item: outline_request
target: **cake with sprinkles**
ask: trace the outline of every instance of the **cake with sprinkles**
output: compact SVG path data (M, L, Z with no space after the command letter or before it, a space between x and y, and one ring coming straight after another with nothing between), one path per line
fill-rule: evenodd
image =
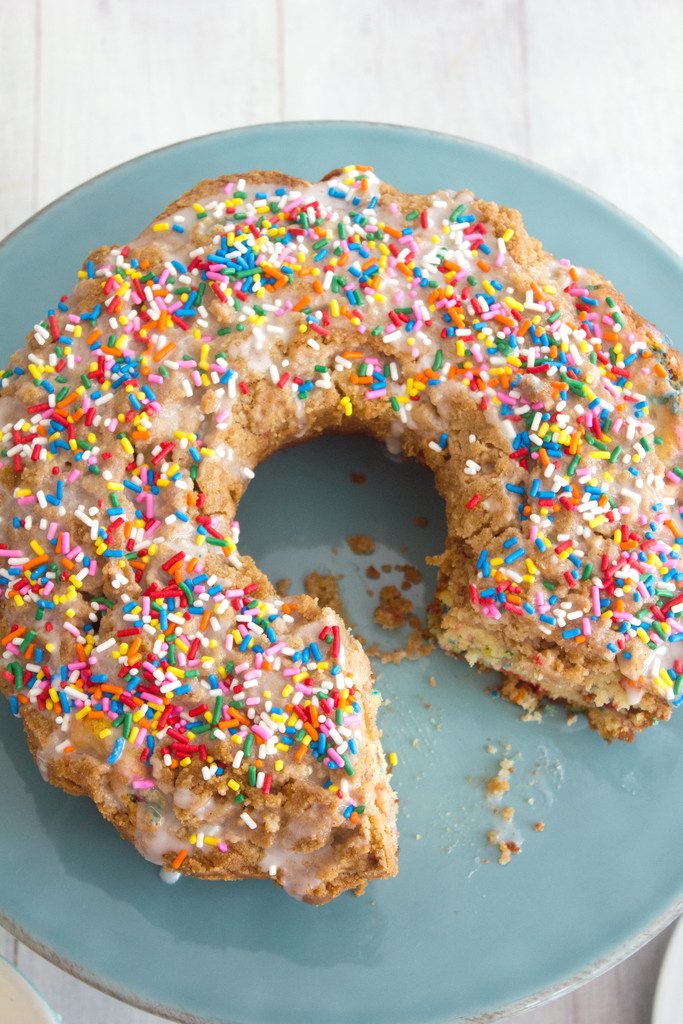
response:
M0 393L0 557L2 685L44 778L70 792L90 796L106 819L170 880L182 873L216 879L271 878L296 897L318 904L397 871L396 807L375 721L379 701L367 656L338 615L309 596L282 597L239 547L238 502L261 459L323 432L364 432L431 467L446 508L448 534L431 615L431 630L445 651L503 673L502 694L525 708L547 699L581 711L605 739L627 739L670 714L683 689L679 355L599 274L554 257L526 233L519 214L462 190L409 196L379 180L370 168L353 165L311 183L268 170L204 181L175 201L130 244L102 247L85 261L72 294L55 302L2 375Z

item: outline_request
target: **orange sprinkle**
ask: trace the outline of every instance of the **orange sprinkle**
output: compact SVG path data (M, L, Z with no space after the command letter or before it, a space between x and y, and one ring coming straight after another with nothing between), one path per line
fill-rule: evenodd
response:
M187 849L182 849L177 855L172 862L172 866L174 870L178 870L180 868L188 854Z
M174 350L176 346L175 342L169 342L163 347L154 353L153 359L156 363L161 361Z
M14 629L2 639L2 644L6 646L10 644L14 639L22 635L25 631L26 627L22 626Z

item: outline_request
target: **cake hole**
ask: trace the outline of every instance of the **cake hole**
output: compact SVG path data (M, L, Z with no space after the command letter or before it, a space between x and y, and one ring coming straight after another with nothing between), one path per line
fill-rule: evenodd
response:
M442 552L446 534L445 505L436 491L432 472L412 460L389 458L384 446L369 437L328 436L278 452L260 465L241 502L237 513L241 526L240 551L251 556L272 581L287 580L289 595L305 591L305 579L311 572L335 579L350 629L370 650L396 648L407 643L418 619L423 624L436 587L436 569L426 564L426 557ZM404 621L387 632L375 617L383 588L393 587L412 605ZM349 538L370 537L372 545L349 543ZM362 488L351 481L361 473L366 477ZM428 529L421 525L427 519Z

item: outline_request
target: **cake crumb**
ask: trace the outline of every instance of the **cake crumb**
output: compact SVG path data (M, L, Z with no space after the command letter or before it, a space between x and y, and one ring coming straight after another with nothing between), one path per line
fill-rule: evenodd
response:
M413 630L405 646L391 650L383 650L376 642L369 645L363 644L367 655L374 658L378 658L384 664L400 665L403 660L417 660L430 654L434 648L434 641L419 630Z
M438 682L436 678L432 675L430 675L428 679L429 685L434 688L438 685Z
M421 571L415 566L409 563L404 563L393 566L394 570L402 574L403 578L401 585L402 590L410 589L412 586L421 582L423 577Z
M499 763L499 769L496 775L490 778L486 784L486 791L491 796L497 797L501 796L510 789L510 776L515 770L514 762L510 758L504 757Z
M510 785L508 780L497 775L489 779L486 785L487 794L494 796L501 796L508 791L509 791Z
M428 519L423 516L417 516L414 520L414 525L419 528L426 528L428 525Z
M498 843L500 854L497 862L501 865L505 865L509 863L513 854L519 854L521 847L515 841L502 841Z
M505 865L510 862L511 858L511 854L508 848L506 843L502 842L498 844L500 852L500 855L497 862L501 865Z
M367 479L367 475L362 472L355 472L351 471L349 475L352 483L359 485L365 483Z
M307 574L304 580L304 585L306 593L316 598L321 606L331 608L347 622L349 621L348 615L344 606L339 588L338 581L343 578L343 574L324 574L313 571Z
M545 823L542 821L539 821L535 822L533 827L536 832L543 832L545 828Z
M500 833L495 829L491 829L486 834L486 838L489 845L498 847L499 853L498 864L505 865L509 863L513 855L521 853L521 846L515 840L508 840L501 838Z
M413 605L410 600L402 596L397 587L393 585L388 585L381 588L380 593L380 602L373 614L374 621L386 629L396 629L405 624L408 617L413 612Z
M358 555L368 555L374 553L376 545L374 539L368 535L359 534L347 537L347 543L352 552Z
M366 576L367 578L375 580L380 578L380 571L372 564L367 567L366 572Z
M285 577L277 580L274 585L277 593L282 599L288 596L291 585L291 578Z

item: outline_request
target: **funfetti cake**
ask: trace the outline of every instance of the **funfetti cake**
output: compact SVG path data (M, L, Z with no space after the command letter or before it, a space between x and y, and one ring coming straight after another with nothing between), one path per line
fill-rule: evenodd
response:
M598 274L556 259L526 234L519 214L460 191L408 196L381 182L368 168L350 166L313 185L270 170L202 182L175 202L129 245L101 248L86 260L73 293L49 310L1 378L2 447L1 548L3 687L45 778L71 792L90 796L123 836L167 872L225 879L271 877L295 896L317 903L396 872L395 800L384 770L369 661L338 615L306 596L282 599L238 545L237 504L258 463L277 449L327 431L363 431L430 465L446 504L448 532L432 619L432 630L445 651L505 672L504 695L525 706L545 697L584 711L603 737L626 739L669 714L682 689L679 356Z

